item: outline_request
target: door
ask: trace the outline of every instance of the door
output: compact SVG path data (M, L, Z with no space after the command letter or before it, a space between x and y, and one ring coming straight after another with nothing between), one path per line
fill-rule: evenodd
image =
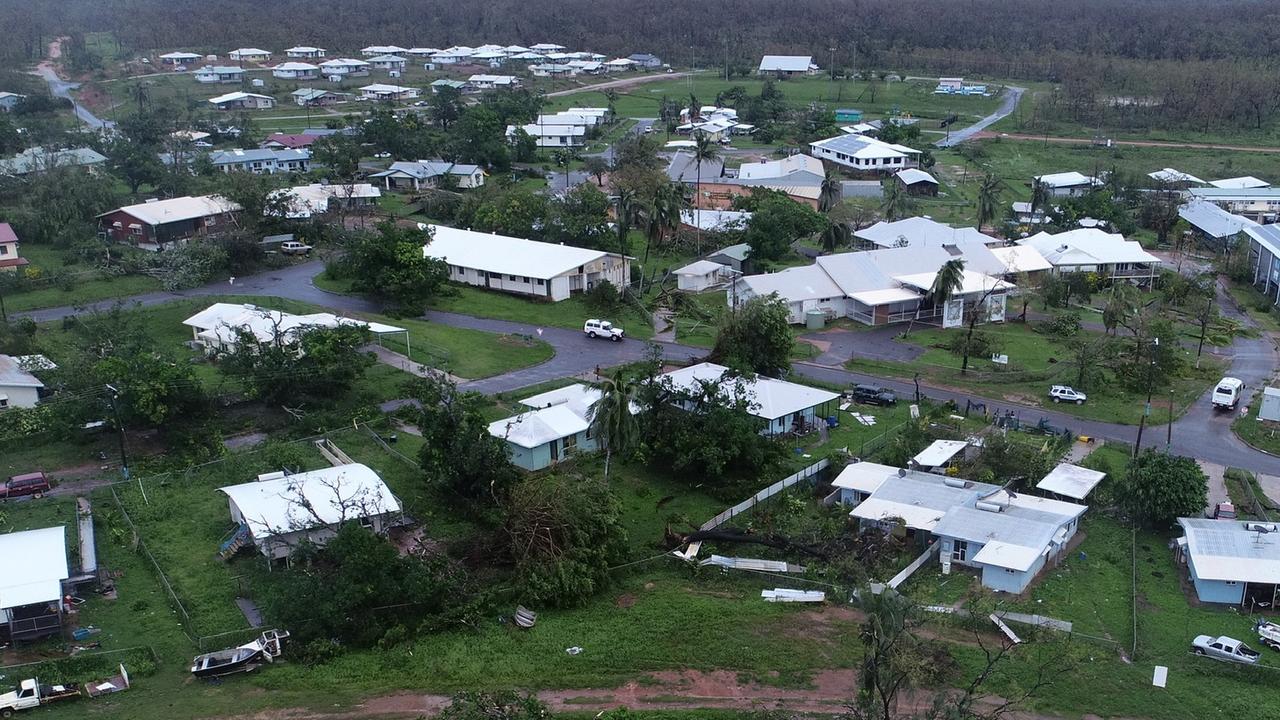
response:
M943 328L952 328L961 326L963 324L964 304L964 300L960 299L954 299L946 302L944 306L944 310L942 324Z

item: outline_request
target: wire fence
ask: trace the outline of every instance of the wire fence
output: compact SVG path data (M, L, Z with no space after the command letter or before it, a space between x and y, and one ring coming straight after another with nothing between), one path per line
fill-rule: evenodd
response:
M117 508L129 527L134 539L137 548L148 561L159 579L168 597L181 619L180 625L184 633L193 644L197 644L197 638L192 629L192 621L189 614L174 590L168 578L155 558L147 547L140 531L127 511L124 504L120 499L113 485L110 489Z

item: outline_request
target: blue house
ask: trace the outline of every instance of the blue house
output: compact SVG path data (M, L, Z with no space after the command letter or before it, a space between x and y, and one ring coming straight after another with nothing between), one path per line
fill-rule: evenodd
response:
M1280 538L1273 537L1280 529L1276 523L1182 518L1178 520L1186 534L1176 541L1178 561L1186 566L1200 602L1241 606L1251 613L1256 609L1273 609L1280 596L1277 591L1280 581Z
M846 467L833 483L842 501L856 504L849 515L860 520L863 527L875 527L913 537L922 544L939 543L939 559L944 575L956 564L976 570L984 586L999 592L1022 593L1046 566L1062 555L1078 528L1079 518L1088 508L1077 504L1011 492L994 485L870 463L859 463Z
M526 398L520 403L531 409L515 416L494 422L489 425L489 433L506 441L512 462L523 469L533 471L543 469L566 459L578 452L591 452L599 448L590 428L591 409L601 396L599 389L582 384L574 384Z

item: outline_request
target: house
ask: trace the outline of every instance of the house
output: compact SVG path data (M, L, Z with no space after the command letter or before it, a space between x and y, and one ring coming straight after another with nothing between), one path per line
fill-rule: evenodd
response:
M1202 200L1213 203L1234 214L1244 216L1261 223L1273 223L1280 217L1280 188L1265 187L1236 189L1228 188L1208 187L1210 188L1191 188L1184 192L1190 200Z
M673 271L677 278L677 290L691 292L700 292L717 287L731 280L740 273L725 265L708 260L699 260Z
M528 66L528 68L531 74L536 77L565 77L575 74L573 68L563 65L548 63L539 63Z
M1276 589L1280 584L1280 545L1273 537L1280 529L1276 524L1267 522L1217 520L1181 517L1178 521L1185 535L1175 541L1177 562L1186 566L1197 596L1201 602L1237 606L1250 613L1273 608L1280 596Z
M604 113L594 111L582 112L575 112L568 110L552 114L542 114L535 117L534 124L555 125L567 125L587 128L596 126L605 123Z
M360 52L363 57L369 57L369 58L386 55L402 55L408 52L406 48L392 45L390 46L379 46L376 45L363 48Z
M228 53L228 58L234 61L257 63L265 63L271 58L271 52L256 48L239 48Z
M376 534L384 534L400 522L402 504L370 467L358 464L348 464L295 474L275 473L259 476L258 481L219 488L228 498L231 519L237 527L231 543L251 544L270 561L285 559L304 541L323 547L345 522L357 522Z
M913 217L895 221L881 221L855 232L854 237L872 246L880 248L934 246L959 243L975 243L989 245L1001 245L1003 241L983 234L974 227L954 228L925 217Z
M1153 281L1159 272L1161 260L1145 251L1138 242L1125 240L1121 235L1108 233L1095 228L1082 228L1052 235L1044 231L1019 241L1019 245L1032 247L1053 265L1053 274L1080 272L1095 273L1109 276L1114 279L1127 279L1143 285Z
M682 227L692 230L698 230L712 232L723 232L742 229L746 227L752 217L752 213L726 210L711 210L692 209L688 210L682 210L680 214Z
M1191 226L1202 241L1213 245L1224 246L1232 244L1234 239L1243 232L1246 227L1255 227L1259 224L1250 218L1233 214L1206 200L1193 200L1179 207L1178 216Z
M718 386L739 385L750 406L749 414L763 421L762 434L771 436L814 425L834 413L834 404L841 398L838 393L758 375L749 380L736 375L726 367L712 363L701 363L662 374L674 390L684 393L699 393L703 385L709 384Z
M272 69L272 73L273 77L284 79L318 79L320 76L320 67L309 63L292 61L279 64Z
M933 176L926 172L917 168L899 170L894 175L895 181L911 196L927 196L936 197L938 193L939 183Z
M84 167L92 172L98 164L106 162L107 157L88 147L52 150L39 146L27 149L13 156L0 160L0 175L21 176L40 172L57 167Z
M601 397L601 390L581 384L575 384L527 398L520 402L530 409L515 416L492 422L488 428L489 434L507 442L511 462L528 471L540 470L572 457L576 452L590 452L599 448L591 429L591 409Z
M1084 500L1106 476L1106 473L1068 463L1060 463L1047 475L1038 482L1036 488L1051 494L1070 498L1076 500Z
M348 101L351 94L315 88L301 88L290 93L297 105L302 106L312 106L319 107L332 105Z
M1280 304L1280 226L1275 224L1244 228L1244 233L1247 238L1250 255L1250 265L1253 269L1252 285L1272 300L1273 304Z
M648 70L658 69L662 67L663 63L659 57L655 55L647 53L636 53L628 56L628 59L641 69Z
M891 476L908 472L895 467L867 461L858 461L851 463L841 470L831 484L834 489L832 500L843 505L853 506L862 503L883 484Z
M724 170L723 160L703 161L699 196L695 205L702 208L729 209L735 197L749 196L755 188L774 190L785 194L794 201L817 209L821 195L825 172L821 161L806 154L796 154L777 161L744 163L739 167L736 177L729 177ZM698 172L697 164L691 153L677 152L669 163L667 172L670 179L692 185L697 184Z
M479 90L487 90L491 89L519 87L520 83L519 79L513 76L507 75L495 75L477 74L469 77L467 83Z
M459 189L472 189L483 186L485 179L485 173L478 165L453 163L444 161L418 160L419 161L394 161L389 169L369 175L371 179L376 178L383 179L387 190L416 190L439 187L446 176L452 178L449 182Z
M1011 282L1016 282L1019 275L1024 275L1035 278L1052 271L1053 265L1047 260L1033 247L1020 245L999 247L989 247L990 252L1005 266L1004 278Z
M541 124L535 123L521 126L509 125L506 130L506 135L511 142L515 142L517 138L517 130L522 131L534 139L537 147L542 148L553 148L584 147L587 128L582 125L556 124Z
M568 64L575 74L598 75L604 73L606 69L603 63L598 61L584 60L571 60Z
M286 57L293 59L319 59L326 57L326 49L308 46L296 46L285 50Z
M507 56L502 50L484 51L478 50L470 56L469 61L471 64L484 65L494 68L500 67L507 60Z
M508 61L526 61L534 63L540 63L546 60L546 56L540 53L529 51L513 54L508 56Z
M65 525L0 534L0 619L9 643L60 635L62 631L64 584L70 576L66 552Z
M241 333L248 333L261 342L294 342L300 334L310 329L354 326L366 328L373 336L407 333L405 329L380 323L370 323L325 312L298 315L259 307L251 304L215 303L181 322L192 330L192 343L203 348L211 355L234 351L240 340Z
M19 240L10 223L0 223L0 272L15 272L19 268L29 264L29 260L19 256Z
M248 172L256 174L271 174L285 172L305 172L310 169L311 153L305 149L285 149L277 150L261 149L240 149L212 151L209 157L214 168L225 173L236 172Z
M779 272L738 277L725 295L730 308L754 298L776 294L788 305L789 323L804 323L809 313L818 311L829 318L847 317L871 326L909 321L938 322L944 327L957 327L965 322L969 313L980 312L982 322L1003 322L1007 296L1017 290L1014 285L1002 279L1008 269L983 243L959 241L952 243L894 247L821 256L812 265L789 268ZM928 302L928 293L940 268L950 260L964 260L961 285L948 302L938 306Z
M231 66L205 66L194 71L193 76L197 82L209 84L235 84L240 83L244 80L245 72L242 68Z
M1035 209L1031 202L1019 201L1011 202L1011 211L1013 223L1030 225L1043 224L1048 219L1044 208Z
M427 226L432 238L424 247L424 256L443 260L449 265L449 280L493 290L556 302L592 288L596 283L607 280L619 289L630 284L630 258L614 253L459 229L437 225Z
M744 242L722 248L708 255L707 260L724 265L740 273L749 271L751 266L749 257L750 253L750 246Z
M28 367L18 358L0 353L0 411L11 407L28 408L35 407L40 401L40 391L46 386L29 371L38 368Z
M321 184L317 183L276 190L268 198L272 200L281 199L284 205L283 216L293 219L308 219L337 209L358 210L375 207L381 195L380 189L368 183L336 184Z
M1239 177L1209 181L1208 184L1215 188L1233 190L1240 190L1270 188L1271 184L1268 182L1252 176Z
M260 148L273 150L294 149L307 149L322 136L307 134L294 134L272 133L259 145Z
M796 56L764 55L758 67L758 75L770 75L781 78L786 77L812 75L817 73L819 69L812 61L812 56Z
M725 168L724 159L719 157L704 160L699 162L692 152L677 151L672 157L668 164L666 172L669 180L692 186L704 183L716 181L725 175ZM701 198L696 196L693 204L697 207L702 207Z
M319 66L324 76L331 79L338 78L368 76L370 64L362 60L347 58L338 58L320 63Z
M813 156L859 172L880 174L917 167L919 163L920 151L902 145L887 143L872 137L861 135L842 134L842 135L810 143L810 151Z
M1179 171L1175 169L1166 167L1160 170L1148 173L1148 177L1157 183L1161 185L1183 189L1195 185L1203 185L1207 184L1205 181L1193 175Z
M606 73L625 72L632 70L635 66L634 61L626 58L616 58L603 63Z
M28 96L21 94L15 93L7 92L0 92L0 111L5 112L11 112Z
M424 47L414 47L406 50L402 55L407 55L419 59L427 59L436 53L440 52L440 48Z
M407 60L401 56L387 54L371 57L368 61L373 68L386 71L390 71L403 72L407 66Z
M858 109L840 108L835 110L834 116L836 122L862 123L863 111Z
M511 56L524 54L530 52L530 48L518 45L509 45L502 48L502 51L510 57Z
M1098 178L1084 175L1078 172L1073 171L1035 176L1033 180L1033 186L1037 183L1043 186L1050 197L1077 197L1087 194L1103 184Z
M214 97L207 101L220 110L249 109L270 109L275 107L275 98L266 95L237 91Z
M376 83L359 88L363 98L382 101L391 101L418 98L420 93L418 88L387 84Z
M475 49L463 46L456 46L445 49L431 55L430 59L433 64L461 64L469 61Z
M541 43L530 46L530 50L542 53L565 51L566 47L561 45L550 43Z
M444 88L450 88L464 94L477 92L479 90L465 81L444 78L433 81L430 85L431 92L436 95Z
M125 206L97 216L100 233L113 241L133 244L143 249L155 251L181 244L192 238L219 233L223 228L233 225L235 214L241 210L240 206L220 196L208 195L195 197L186 196Z
M1263 421L1280 422L1280 388L1272 387L1264 387L1261 400L1259 407L1258 420Z
M940 77L935 90L942 90L948 93L953 93L963 88L964 84L963 78L959 77Z
M195 53L176 51L160 55L159 58L163 65L177 66L186 65L200 60L204 57L199 54Z

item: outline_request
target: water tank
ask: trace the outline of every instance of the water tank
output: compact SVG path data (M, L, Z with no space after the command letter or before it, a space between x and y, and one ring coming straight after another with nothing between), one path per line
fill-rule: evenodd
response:
M976 503L976 509L984 511L998 513L1003 510L1003 506L997 503L985 502L980 501Z
M264 87L265 83L262 79L253 79L251 84L255 87Z
M826 318L825 313L821 310L811 310L806 312L805 317L805 324L807 329L812 330L819 330L824 328Z

